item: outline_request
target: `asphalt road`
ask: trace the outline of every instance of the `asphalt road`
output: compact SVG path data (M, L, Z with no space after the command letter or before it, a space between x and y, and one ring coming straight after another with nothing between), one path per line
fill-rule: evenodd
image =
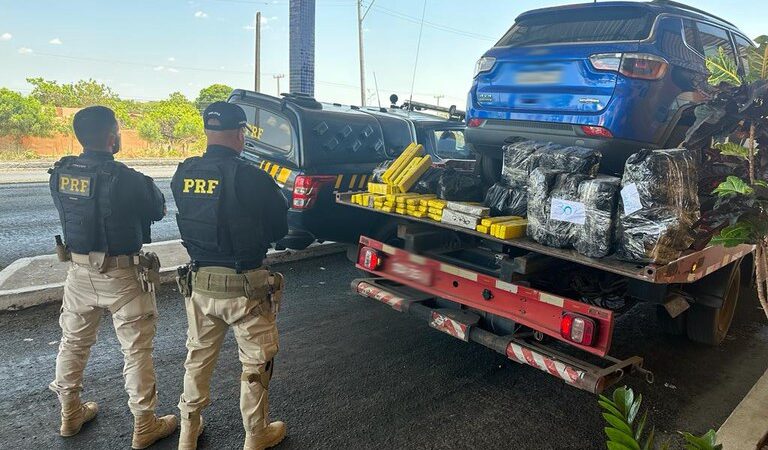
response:
M464 343L430 328L426 324L350 292L349 281L359 275L342 254L278 267L287 276L288 288L279 321L281 347L271 388L272 417L287 421L289 436L278 449L591 449L604 448L600 412L594 395L574 389L535 369L518 365L483 347ZM86 373L85 399L100 402L100 415L76 437L64 439L57 436L58 402L46 386L52 378L58 338L57 305L0 314L0 449L80 448L127 449L132 429L121 377L122 358L109 319L105 318ZM663 436L674 438L676 429L702 433L711 427L716 430L768 366L768 327L753 295L744 295L730 336L720 348L705 347L662 335L650 307L637 307L619 319L612 353L617 356L645 355L647 367L655 372L657 382L651 386L639 378L627 378L627 383L642 394L653 424ZM159 292L160 319L154 351L160 397L159 413L173 413L181 390L186 320L181 297L167 286ZM200 448L240 448L244 437L238 410L239 365L235 342L230 332L214 375L211 406L205 411L206 425ZM174 449L178 439L174 436L153 448Z
M0 184L0 244L0 269L21 257L55 253L53 235L62 234L58 214L53 203L47 183L22 183L20 184ZM152 226L152 236L154 241L177 239L179 235L175 220L176 209L170 189L170 178L156 179L157 184L165 195L168 212L165 218Z

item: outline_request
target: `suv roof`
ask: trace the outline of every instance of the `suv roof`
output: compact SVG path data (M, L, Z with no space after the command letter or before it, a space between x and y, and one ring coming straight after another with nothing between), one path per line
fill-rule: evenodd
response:
M719 17L699 9L677 2L669 0L655 0L648 2L614 1L574 4L543 8L531 10L518 15L517 20L530 15L590 7L624 6L638 8L645 8L656 14L669 13L690 18L709 21L742 34L734 24Z
M232 92L231 96L243 98L245 99L249 97L256 98L263 96L269 97L275 100L288 102L296 105L302 108L355 114L364 113L375 115L382 115L400 118L422 123L430 122L439 123L443 122L457 124L462 123L438 115L391 106L386 108L369 106L361 107L353 105L345 105L338 103L319 102L312 97L304 94L287 93L281 94L281 97L275 97L267 94L257 93L253 91L241 89L236 89Z

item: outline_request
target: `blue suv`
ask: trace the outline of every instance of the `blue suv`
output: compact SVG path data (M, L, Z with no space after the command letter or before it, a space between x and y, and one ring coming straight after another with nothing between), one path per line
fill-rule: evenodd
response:
M619 174L628 155L642 148L674 148L683 141L686 129L693 123L693 107L709 97L705 58L717 56L722 50L743 76L750 70L747 55L754 43L731 23L700 10L675 2L658 0L645 3L618 1L571 5L533 10L520 15L506 34L479 59L468 99L466 140L477 153L483 156L482 169L486 177L498 176L502 145L505 139L519 137L601 149L603 154L602 172Z

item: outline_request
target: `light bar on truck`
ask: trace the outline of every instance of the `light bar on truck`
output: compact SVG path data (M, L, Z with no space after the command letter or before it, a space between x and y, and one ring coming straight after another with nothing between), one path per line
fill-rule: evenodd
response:
M362 247L359 253L358 264L367 270L373 271L378 269L381 265L383 261L381 254L377 250L370 247Z

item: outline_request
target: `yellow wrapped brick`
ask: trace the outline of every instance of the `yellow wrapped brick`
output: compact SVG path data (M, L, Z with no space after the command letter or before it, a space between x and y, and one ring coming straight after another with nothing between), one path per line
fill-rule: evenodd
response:
M435 194L422 194L417 197L410 198L406 200L407 205L412 206L421 206L422 202L426 207L427 205L426 201L429 199L435 198Z
M436 221L440 222L442 219L442 214L436 214L428 213L428 217L433 220Z
M395 211L395 208L391 206L385 206L381 208L381 210L386 212L390 212L390 213Z
M376 194L394 194L398 192L398 190L395 186L382 183L378 183L368 182L368 192Z
M432 165L432 160L430 155L428 155L416 160L416 164L412 165L400 178L396 185L402 192L407 192Z
M408 211L404 208L399 208L399 207L395 209L395 211L397 214L401 214L405 215L407 212Z
M482 224L476 226L476 231L486 234L489 234L490 228L489 226L483 225Z
M481 224L489 227L493 224L497 223L523 219L523 217L517 216L501 216L497 217L481 218Z
M422 218L426 217L427 215L427 213L422 211L412 211L414 212L409 212L409 215L413 217Z
M427 203L430 208L437 208L441 209L445 207L447 203L447 201L439 199L432 199L427 201Z
M516 220L518 221L505 222L498 224L494 224L495 228L495 232L492 236L502 239L510 239L519 238L525 235L527 226L527 220Z
M403 180L412 169L418 165L421 160L421 157L416 157L411 160L397 176L391 182L392 185L397 186L400 184L401 180Z
M381 176L382 180L387 183L394 185L394 181L414 158L422 155L424 151L423 146L415 143L411 143Z

